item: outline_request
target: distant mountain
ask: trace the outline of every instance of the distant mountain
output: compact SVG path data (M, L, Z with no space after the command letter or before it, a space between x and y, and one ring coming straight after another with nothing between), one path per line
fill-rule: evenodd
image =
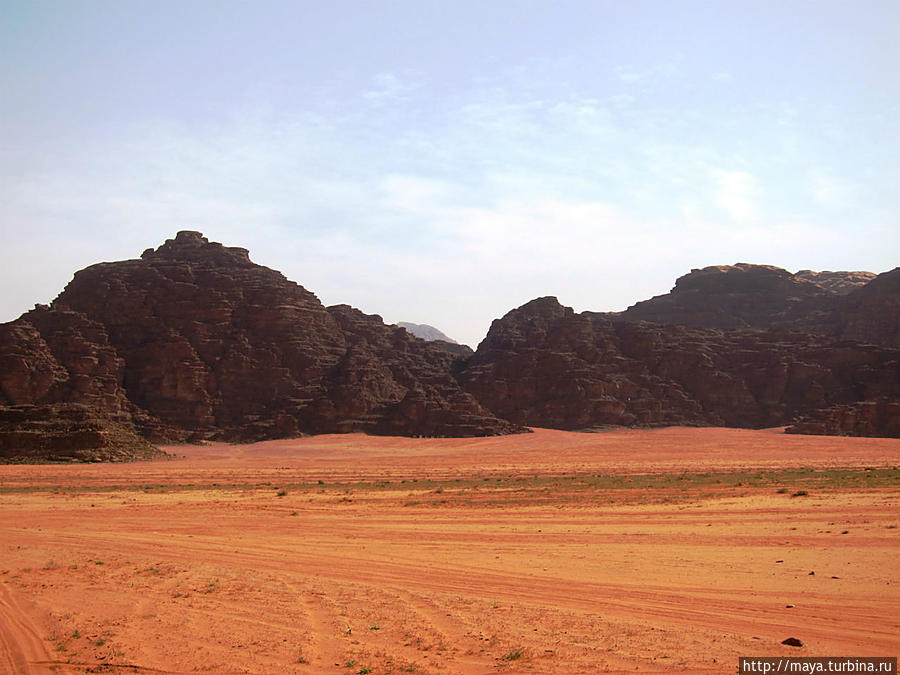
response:
M452 344L459 344L438 329L430 325L424 324L418 324L407 322L397 322L398 326L405 329L414 336L429 341L440 341Z

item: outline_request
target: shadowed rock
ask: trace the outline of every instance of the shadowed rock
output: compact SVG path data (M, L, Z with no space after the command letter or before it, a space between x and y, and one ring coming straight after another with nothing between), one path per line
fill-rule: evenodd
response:
M588 312L578 314L551 297L535 299L494 322L484 341L458 377L464 388L499 416L523 425L578 429L611 424L632 426L691 425L719 425L758 428L787 425L796 417L821 408L875 397L900 398L900 350L804 333L772 330L727 330L612 320L607 316Z
M450 373L455 356L437 344L432 345L348 307L326 309L312 293L275 271L251 262L246 250L210 242L198 232L183 231L158 248L145 250L140 259L94 265L79 272L49 308L39 308L0 328L0 404L81 403L133 427L158 441L209 438L247 441L337 431L360 431L414 435L486 435L518 431L514 425L495 417L459 388Z
M119 423L88 406L72 403L35 406L0 406L0 463L91 462L117 462L156 459L167 455L139 436L128 425Z

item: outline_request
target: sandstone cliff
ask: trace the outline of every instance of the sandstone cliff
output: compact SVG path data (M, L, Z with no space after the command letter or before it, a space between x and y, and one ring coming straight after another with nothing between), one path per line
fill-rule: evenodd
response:
M900 400L881 399L834 406L817 410L805 416L786 429L786 433L798 434L852 436L870 436L894 438L900 438Z
M702 328L628 321L588 312L577 314L553 298L538 298L496 321L459 378L464 387L496 414L523 425L576 429L612 424L631 425L709 424L744 427L769 427L789 424L795 417L825 407L879 397L900 398L900 349L843 341L826 336L780 330Z
M617 321L645 321L705 328L735 329L742 328L793 330L900 347L900 268L877 276L868 272L814 272L806 270L793 274L778 267L739 263L731 266L714 266L694 270L676 280L675 286L669 293L639 302L613 317Z
M775 267L743 264L703 268L678 279L672 291L615 314L576 313L553 298L538 298L496 320L476 352L443 341L428 342L343 304L325 308L316 296L278 272L252 263L246 249L226 247L187 230L135 260L97 264L79 272L50 307L40 306L0 328L0 447L8 460L18 452L35 457L50 450L39 438L53 438L53 447L73 450L59 459L142 456L144 449L129 433L156 441L215 439L247 441L312 433L361 431L379 434L466 436L512 433L529 426L581 429L608 425L653 426L678 424L759 427L785 425L804 416L793 430L856 434L892 433L900 388L900 268L878 276L860 272L789 272ZM105 450L102 438L119 439Z
M147 249L139 260L97 264L79 272L49 308L39 308L0 329L0 404L80 403L132 426L157 441L208 438L251 440L336 431L361 431L415 435L480 435L516 432L517 427L490 414L459 387L449 372L453 354L347 307L326 309L313 294L273 270L252 263L246 250L211 243L198 232L182 232L156 249Z

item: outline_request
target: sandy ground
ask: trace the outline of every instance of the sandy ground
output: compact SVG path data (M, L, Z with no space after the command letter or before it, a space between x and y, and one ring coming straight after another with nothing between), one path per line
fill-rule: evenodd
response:
M510 437L460 440L328 436L241 446L216 445L169 448L177 460L125 465L0 466L0 673L451 673L736 672L737 656L897 656L900 651L900 484L891 468L900 463L900 441L792 436L773 430L667 429L586 434L546 431ZM803 640L800 648L780 644L788 636Z

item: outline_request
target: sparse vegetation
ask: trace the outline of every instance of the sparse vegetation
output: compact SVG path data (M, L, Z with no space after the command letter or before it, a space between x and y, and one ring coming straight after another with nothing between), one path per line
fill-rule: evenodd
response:
M524 653L522 649L514 649L509 652L501 657L502 660L507 661L514 661L519 660L524 657Z

